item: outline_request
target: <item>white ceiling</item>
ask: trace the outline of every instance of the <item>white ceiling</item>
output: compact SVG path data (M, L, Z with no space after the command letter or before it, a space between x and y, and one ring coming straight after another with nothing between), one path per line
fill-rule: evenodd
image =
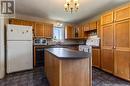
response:
M113 7L115 7L119 5L124 3L128 3L128 1L130 1L130 0L83 0L79 0L80 6L79 11L75 13L68 13L64 12L64 6L63 8L65 1L66 0L15 0L16 2L16 13L27 15L33 16L35 17L46 18L59 21L66 22L72 22L77 23L75 22L83 21L85 19L91 18L91 17L96 15L100 13Z

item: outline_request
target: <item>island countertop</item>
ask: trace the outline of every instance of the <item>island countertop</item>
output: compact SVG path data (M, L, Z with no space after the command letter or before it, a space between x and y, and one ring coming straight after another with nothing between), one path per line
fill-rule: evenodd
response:
M78 51L65 48L49 48L45 50L56 56L57 58L62 59L77 59L90 58L91 56L91 54L86 52Z

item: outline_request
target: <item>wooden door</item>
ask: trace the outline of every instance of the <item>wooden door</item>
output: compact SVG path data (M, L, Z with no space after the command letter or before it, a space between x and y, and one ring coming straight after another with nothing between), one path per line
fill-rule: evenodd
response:
M125 6L118 8L114 11L114 15L115 13L114 18L115 16L115 21L118 21L130 18L130 6L129 5L125 5Z
M10 24L21 25L22 25L21 20L17 19L10 19L9 22Z
M78 29L78 38L83 38L84 36L84 25L80 25Z
M111 12L107 12L101 16L101 25L103 25L113 23L113 11L109 11Z
M65 28L65 37L66 39L70 39L75 37L74 34L75 36L74 31L74 29L72 25L67 25Z
M115 34L114 38L115 42L114 46L115 46L114 52L115 62L115 75L116 75L124 79L130 80L130 20L127 20L123 21L115 23L114 34Z
M53 25L51 24L49 24L49 28L48 33L48 35L49 33L48 38L52 38L53 36Z
M100 68L101 64L100 66L100 49L93 48L92 51L92 65L96 67Z
M89 31L89 24L85 24L84 31Z
M51 24L44 24L45 36L47 38L52 38L53 36L53 25Z
M44 30L44 28L43 23L36 23L35 30L35 36L38 37L45 37Z
M114 65L113 50L113 24L107 24L109 25L102 26L101 29L101 40L102 38L101 43L101 68L106 71L110 73L113 73Z
M101 20L97 21L97 33L98 37L101 37L101 28L100 21Z
M94 30L97 29L97 22L95 21L90 23L89 24L89 28L90 30Z

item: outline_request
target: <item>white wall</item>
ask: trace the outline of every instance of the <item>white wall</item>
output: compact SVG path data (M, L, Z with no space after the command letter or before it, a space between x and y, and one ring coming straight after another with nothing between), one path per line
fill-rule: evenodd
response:
M4 77L5 73L5 62L4 49L5 48L4 43L4 19L2 18L0 18L0 79Z

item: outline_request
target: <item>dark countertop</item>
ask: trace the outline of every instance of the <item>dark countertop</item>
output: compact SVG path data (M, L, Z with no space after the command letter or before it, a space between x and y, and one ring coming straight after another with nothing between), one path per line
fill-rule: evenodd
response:
M56 56L57 58L62 59L80 59L87 58L91 57L91 54L86 52L77 51L65 48L49 48L45 50Z
M62 48L73 47L77 46L78 48L79 44L66 44L64 45L34 45L34 47L41 47L39 46L46 48Z

